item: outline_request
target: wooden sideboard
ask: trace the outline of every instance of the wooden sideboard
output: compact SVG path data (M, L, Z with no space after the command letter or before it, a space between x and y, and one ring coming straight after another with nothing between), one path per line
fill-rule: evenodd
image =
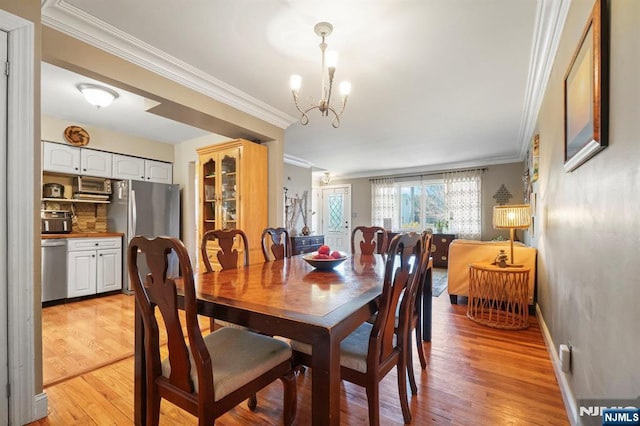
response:
M443 268L448 268L448 256L449 246L454 239L456 238L456 234L433 234L432 243L432 255L434 267Z
M294 236L290 237L292 255L295 255L313 252L318 250L319 247L324 244L324 235L309 235L307 236Z

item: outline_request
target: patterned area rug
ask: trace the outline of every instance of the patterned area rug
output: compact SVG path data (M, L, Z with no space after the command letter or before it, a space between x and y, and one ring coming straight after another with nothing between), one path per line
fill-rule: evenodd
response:
M447 287L447 269L441 268L434 268L432 276L432 297L438 297L443 293Z

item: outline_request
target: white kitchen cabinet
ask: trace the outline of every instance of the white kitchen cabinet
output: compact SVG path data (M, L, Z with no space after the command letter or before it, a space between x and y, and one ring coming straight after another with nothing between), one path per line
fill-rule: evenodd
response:
M153 160L149 160L140 158L117 154L113 154L113 160L112 177L115 179L125 179L140 180L159 183L172 183L172 164Z
M67 291L67 297L71 298L122 289L122 271L121 238L70 238L67 243L67 272L68 276Z
M55 172L59 173L78 174L80 173L80 148L49 142L43 142L43 171Z
M113 160L112 177L115 179L120 179L145 180L145 159L118 154L113 154Z
M172 184L172 164L158 161L150 160L145 160L145 180L151 182Z
M83 175L110 178L112 173L112 153L84 148L80 148L51 142L43 142L43 171L69 174L76 175Z
M81 148L81 167L80 174L84 175L108 178L111 178L112 172L112 153Z

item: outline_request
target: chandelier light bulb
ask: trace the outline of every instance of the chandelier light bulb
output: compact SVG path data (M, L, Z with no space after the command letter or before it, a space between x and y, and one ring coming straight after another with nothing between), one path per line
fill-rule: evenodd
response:
M338 58L338 52L336 51L328 51L326 54L326 64L328 68L335 68L337 64Z
M302 79L300 75L292 75L290 78L290 86L291 90L297 92L301 87L301 85Z
M344 97L349 95L351 91L351 83L347 81L342 81L344 82L341 82L339 87L340 91L340 94Z

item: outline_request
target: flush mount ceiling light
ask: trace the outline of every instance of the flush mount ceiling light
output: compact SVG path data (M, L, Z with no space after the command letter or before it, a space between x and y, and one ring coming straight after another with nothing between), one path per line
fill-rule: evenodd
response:
M297 75L292 75L290 79L290 86L296 108L301 114L299 121L303 125L308 124L309 120L308 112L314 109L318 109L324 117L328 116L330 111L333 115L332 126L337 129L340 125L340 116L344 111L351 86L350 82L342 82L340 85L340 93L342 97L341 107L338 113L331 104L331 95L337 59L337 52L332 51L326 52L326 61L325 58L325 53L327 45L324 39L332 33L333 27L329 22L321 22L315 25L314 30L317 35L321 37L322 41L319 45L322 55L322 87L321 98L316 104L311 97L310 100L311 106L304 110L299 107L298 100L298 95L302 80L301 76Z
M83 95L87 102L94 106L98 108L109 106L115 99L119 97L118 93L110 88L94 84L79 84L77 87Z

